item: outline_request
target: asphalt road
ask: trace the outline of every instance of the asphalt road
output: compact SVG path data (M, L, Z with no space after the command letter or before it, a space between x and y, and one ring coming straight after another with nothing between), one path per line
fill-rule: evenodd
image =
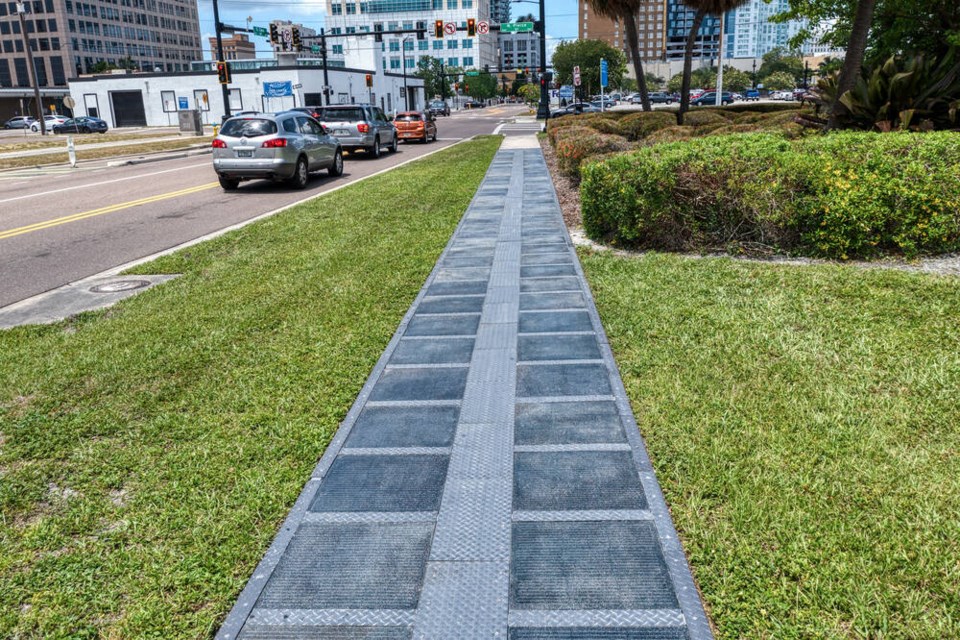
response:
M244 182L236 192L225 193L219 186L208 155L121 167L107 167L105 162L79 163L78 168L58 167L0 172L0 308L5 306L172 247L361 178L474 135L492 133L498 124L520 111L515 107L498 107L457 114L439 121L439 141L429 144L401 144L397 154L386 153L377 161L358 154L346 157L344 175L333 179L324 172L315 174L307 188L302 191L266 181Z

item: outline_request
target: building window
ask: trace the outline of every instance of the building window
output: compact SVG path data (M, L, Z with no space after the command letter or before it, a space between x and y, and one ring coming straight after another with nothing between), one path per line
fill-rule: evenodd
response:
M473 46L473 41L470 39L464 39L461 41L461 45L463 49L471 49Z
M463 66L466 67L472 67L474 64L474 60L472 56L467 56L463 57Z
M456 57L449 57L447 60L447 66L455 67L458 66L458 58Z
M447 49L457 49L458 47L458 42L455 40L448 40L447 43Z
M456 9L458 8L458 4L457 0L447 0L447 9Z

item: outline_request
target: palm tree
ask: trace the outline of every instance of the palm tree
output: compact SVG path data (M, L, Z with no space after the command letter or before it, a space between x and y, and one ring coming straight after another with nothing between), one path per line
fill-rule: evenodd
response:
M685 50L680 105L677 117L679 124L683 124L684 113L689 110L689 97L693 52L699 30L705 17L709 15L721 16L727 12L745 4L750 0L683 0L684 4L696 11L693 24L687 38ZM722 64L722 56L723 34L720 33L720 64Z
M648 94L648 89L639 50L639 36L637 24L637 18L641 7L652 0L586 0L595 13L621 22L624 26L631 58L632 58L643 110L650 111L651 107Z
M842 96L852 89L862 72L862 66L867 39L874 11L876 0L859 0L857 4L846 54L838 80L835 100L831 108L827 126L832 129L839 125L839 117L846 108L841 101Z

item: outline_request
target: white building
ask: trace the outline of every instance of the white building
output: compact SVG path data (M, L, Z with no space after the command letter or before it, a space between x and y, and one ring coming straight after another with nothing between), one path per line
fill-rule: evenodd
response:
M178 110L199 109L204 124L218 124L224 111L222 91L215 70L172 74L152 73L89 76L69 80L69 91L76 103L74 115L89 115L105 119L112 128L128 126L169 126L178 124ZM316 106L321 104L325 72L311 60L300 60L298 65L281 66L274 60L231 62L232 83L228 85L231 112L248 111L276 112L298 106ZM425 107L423 81L414 77L378 72L374 69L330 68L328 73L331 90L331 102L335 104L374 103L388 112L404 109L404 81L409 89L412 109ZM365 82L367 74L372 75L373 87L368 89ZM268 94L287 94L273 97Z
M540 64L540 35L534 32L524 33L501 33L498 36L500 56L500 68L505 70L520 69L528 69L539 72Z
M724 28L724 58L759 58L775 48L789 49L789 40L798 34L805 26L805 21L793 20L782 23L771 22L770 18L789 9L789 0L773 0L768 3L764 0L752 0L748 3L726 14Z
M344 55L348 65L355 49L378 49L383 53L382 70L401 74L405 66L407 73L415 72L419 58L429 56L440 59L449 67L481 69L487 64L494 68L497 63L497 34L493 31L470 38L464 30L439 38L434 37L435 20L453 24L465 30L469 17L478 21L490 21L490 0L327 0L326 31L329 36L357 34L357 39L340 39L335 37L328 40L334 54ZM425 39L418 39L416 34L396 35L384 35L382 44L375 42L374 37L359 34L373 33L376 27L386 31L416 29L419 22L426 30Z

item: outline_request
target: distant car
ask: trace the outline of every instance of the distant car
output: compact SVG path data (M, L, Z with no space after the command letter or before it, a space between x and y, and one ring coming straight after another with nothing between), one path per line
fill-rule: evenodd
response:
M690 105L697 106L712 106L716 104L717 95L715 91L710 91L700 95L699 97L691 101ZM727 105L732 104L734 100L732 94L728 92L722 92L721 97L721 105Z
M231 117L224 122L213 142L213 165L223 190L235 190L242 180L257 179L287 180L297 188L304 188L308 182L310 173L325 168L332 177L343 173L343 154L341 145L318 121L299 111L288 111L275 114L261 114Z
M384 147L395 153L398 148L397 129L387 118L381 108L366 104L353 104L351 105L334 105L323 107L319 121L330 130L331 134L338 139L344 150L352 152L364 149L372 158L379 158Z
M568 115L577 115L583 113L593 113L598 112L601 110L589 103L574 103L565 107L552 112L551 115L552 118L565 116Z
M399 112L393 120L397 130L398 139L410 142L416 140L425 143L437 140L437 127L435 118L430 111L424 112L413 111L411 112Z
M68 133L106 133L108 129L108 125L104 120L87 116L83 116L75 118L69 119L62 123L53 126L53 133L57 134Z
M794 93L791 89L790 91L778 91L773 93L770 97L775 100L788 101L794 100Z
M651 92L648 94L651 104L672 104L674 100L672 95L664 92ZM630 101L635 104L641 104L642 102L639 93Z
M67 121L66 117L58 115L44 115L45 127L47 131L52 131L53 126L64 123ZM36 133L40 131L41 127L39 121L33 121L30 125L30 130Z
M760 98L760 91L756 89L747 89L744 93L743 99L746 101L758 101Z
M35 121L34 118L27 116L17 116L6 121L4 125L4 129L23 129L27 128Z
M428 107L428 111L435 115L450 116L450 106L443 100L434 100L429 103Z
M476 100L470 100L464 104L464 109L478 109L483 108L486 106L483 102Z
M295 107L289 110L294 111L298 111L306 114L310 116L319 121L322 114L322 106L305 106L303 107Z

